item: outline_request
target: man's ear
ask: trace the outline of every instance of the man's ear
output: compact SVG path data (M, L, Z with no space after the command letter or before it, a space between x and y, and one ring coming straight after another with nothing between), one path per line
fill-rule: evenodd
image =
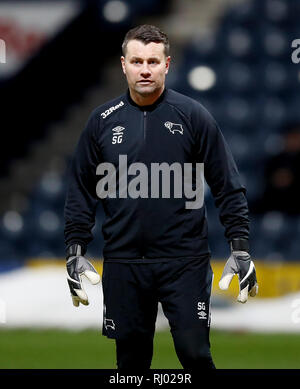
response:
M166 69L165 74L168 74L170 64L171 58L169 55L166 59Z
M126 74L125 61L125 57L123 56L122 55L120 59L121 61L122 69L124 74Z

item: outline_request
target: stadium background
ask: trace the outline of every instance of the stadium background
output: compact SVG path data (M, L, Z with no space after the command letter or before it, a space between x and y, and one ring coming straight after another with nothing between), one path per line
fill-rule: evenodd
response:
M91 110L100 104L122 93L126 87L119 63L121 41L128 29L143 22L160 26L169 35L171 43L172 68L167 77L167 86L201 101L216 118L232 150L248 192L251 222L251 252L256 264L260 294L245 305L235 303L238 287L236 279L229 291L220 293L217 284L229 251L213 200L207 188L206 195L210 240L213 257L214 282L212 302L212 352L218 368L300 368L299 344L300 318L300 224L299 211L286 190L278 207L262 201L269 177L266 168L268 161L283 152L287 125L300 123L300 65L292 62L292 41L300 37L299 19L300 5L298 0L167 0L119 0L77 1L32 0L28 1L0 1L0 39L6 43L6 59L0 54L0 112L2 135L0 162L0 368L115 368L114 343L101 336L102 314L101 287L92 287L85 282L91 305L77 309L72 306L65 277L63 230L63 213L68 165L76 143ZM166 321L160 310L158 318L153 364L153 368L179 368ZM101 235L102 210L99 206L93 241L87 253L101 273L101 254L103 242ZM286 175L282 174L279 187L286 186ZM297 136L291 140L296 150Z

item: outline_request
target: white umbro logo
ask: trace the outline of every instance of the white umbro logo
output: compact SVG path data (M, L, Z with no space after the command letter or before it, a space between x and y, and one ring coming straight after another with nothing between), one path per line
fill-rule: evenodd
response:
M123 137L123 130L125 130L125 128L121 126L118 126L112 129L113 134L112 139L112 144L121 143L122 143Z
M183 129L182 124L179 124L173 123L169 121L168 121L164 123L165 127L169 129L169 131L173 134L175 134L175 132L179 132L182 136L183 134Z
M197 313L199 317L199 319L206 319L207 318L207 314L203 311L201 311Z

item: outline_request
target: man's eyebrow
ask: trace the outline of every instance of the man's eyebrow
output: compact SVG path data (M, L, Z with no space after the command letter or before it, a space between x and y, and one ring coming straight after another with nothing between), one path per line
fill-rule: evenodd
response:
M129 59L131 60L143 60L142 58L137 56L134 56ZM160 60L159 57L154 57L156 56L152 57L151 57L146 60Z

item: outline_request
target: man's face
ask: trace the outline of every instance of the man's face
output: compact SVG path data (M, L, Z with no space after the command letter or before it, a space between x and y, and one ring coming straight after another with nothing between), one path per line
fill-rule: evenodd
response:
M128 84L130 90L142 96L147 96L154 94L163 89L166 75L169 69L170 57L166 57L164 53L164 47L163 43L157 43L151 42L146 45L142 42L137 40L130 40L127 45L127 49L125 57L121 57L123 71L126 76Z

